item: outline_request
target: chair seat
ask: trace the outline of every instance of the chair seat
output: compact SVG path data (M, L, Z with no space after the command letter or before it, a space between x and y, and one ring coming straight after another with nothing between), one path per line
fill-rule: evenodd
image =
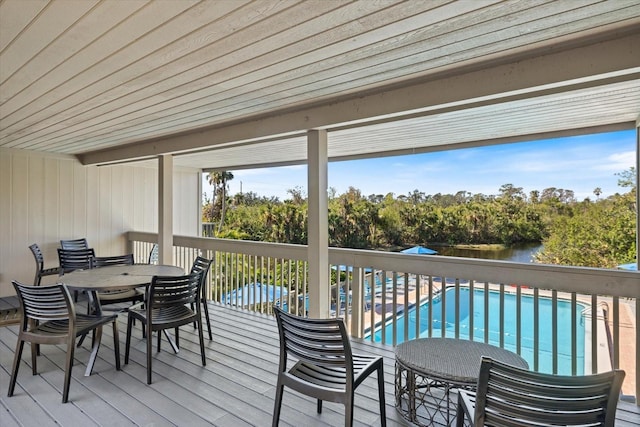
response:
M346 384L346 371L343 367L321 366L309 364L301 361L299 361L289 370L289 374L306 382L330 389L344 391ZM367 356L353 354L354 382L358 384L373 371L377 368L376 363L380 358L376 356Z
M152 317L151 321L154 329L165 329L168 325L189 323L193 318L198 317L196 313L188 307L180 305L182 306L172 306L164 308L157 308L152 310ZM146 322L147 318L145 309L139 309L130 309L129 313L141 321Z
M77 313L75 325L76 335L80 335L86 332L90 331L103 324L111 322L117 318L117 314L104 316L94 316ZM67 334L69 330L69 320L55 320L41 323L31 332L36 332L40 335L59 336L63 336Z
M98 297L101 303L112 304L121 302L140 301L144 301L144 292L140 291L136 289L130 290L124 290L105 292L99 292Z

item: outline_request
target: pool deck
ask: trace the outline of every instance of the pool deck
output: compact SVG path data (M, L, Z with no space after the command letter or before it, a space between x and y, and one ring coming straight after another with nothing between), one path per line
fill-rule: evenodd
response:
M176 356L166 344L161 353L154 353L152 386L146 384L145 363L145 343L140 337L139 324L133 337L131 361L119 372L115 370L110 328L105 328L102 347L98 355L94 375L83 377L90 344L86 341L77 351L71 386L69 403L61 404L61 390L65 352L62 346L42 346L42 353L38 361L39 375L31 376L29 350L25 349L15 394L9 398L6 393L17 336L17 326L0 327L0 423L3 427L26 426L185 426L271 426L278 360L279 344L276 322L273 317L223 307L210 302L211 319L214 326L213 342L205 338L207 366L201 367L197 338L192 327L181 327L181 351ZM343 406L326 402L322 415L317 414L314 400L286 389L284 397L281 426L344 426ZM382 355L384 359L387 426L408 426L394 408L394 348L353 340L354 351ZM379 426L376 378L369 378L357 389L355 401L355 426ZM627 402L620 402L616 416L618 427L640 426L640 407ZM119 324L121 349L124 353L126 317L121 314Z

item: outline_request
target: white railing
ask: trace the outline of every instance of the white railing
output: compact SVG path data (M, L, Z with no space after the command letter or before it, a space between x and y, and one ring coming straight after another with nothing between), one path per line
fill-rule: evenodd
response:
M531 369L570 374L591 373L618 367L627 370L624 391L639 396L640 376L637 354L640 338L636 325L640 323L640 273L636 272L449 257L412 255L374 251L330 248L331 284L328 288L333 315L344 318L352 336L393 345L418 336L447 336L484 341L513 350L519 354L531 353L528 358ZM209 279L208 292L210 300L237 308L270 313L273 304L279 304L292 312L303 314L308 303L307 284L307 246L194 237L174 236L174 261L187 270L198 253L215 260ZM152 243L158 238L155 233L130 232L128 238L138 261L145 262ZM564 360L562 370L558 364Z

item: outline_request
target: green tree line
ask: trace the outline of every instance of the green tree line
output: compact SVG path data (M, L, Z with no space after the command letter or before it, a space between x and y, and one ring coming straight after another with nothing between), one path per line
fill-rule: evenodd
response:
M559 188L550 188L525 194L522 188L507 183L500 188L497 195L472 194L463 190L455 194L428 195L416 190L406 195L382 194L365 196L354 187L339 195L330 190L328 218L330 246L363 249L388 249L417 245L502 244L507 246L518 243L535 242L543 244L545 248L536 256L539 262L580 266L609 267L635 260L636 189L634 168L620 174L618 182L623 192L600 199L601 189L594 189L595 200L577 201L573 191ZM286 200L261 197L251 192L229 196L223 187L234 175L228 174L225 179L209 179L216 184L214 200L205 200L203 208L203 221L217 223L217 237L285 243L307 244L307 199L301 188L290 189Z

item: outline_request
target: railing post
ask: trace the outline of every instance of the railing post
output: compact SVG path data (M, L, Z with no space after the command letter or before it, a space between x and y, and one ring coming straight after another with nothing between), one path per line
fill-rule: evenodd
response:
M364 280L364 270L362 267L353 268L352 278L351 325L351 336L357 338L363 338L364 297L363 286ZM347 293L346 298L348 304L348 295ZM348 265L347 267L347 274L348 272Z

